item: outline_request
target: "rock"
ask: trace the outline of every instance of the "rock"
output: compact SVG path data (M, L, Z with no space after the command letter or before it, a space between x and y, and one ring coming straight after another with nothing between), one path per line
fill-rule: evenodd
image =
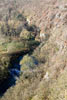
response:
M28 16L27 19L28 24L30 25L31 24L32 16Z
M31 23L30 19L27 18L28 25L29 24Z
M44 75L43 79L48 80L49 80L49 73L47 71L45 75Z
M40 33L40 40L43 41L47 41L49 38L49 34L45 33Z
M60 18L61 14L59 13L57 13L55 17L58 18Z
M63 5L60 5L59 8L61 11L67 11L67 4Z

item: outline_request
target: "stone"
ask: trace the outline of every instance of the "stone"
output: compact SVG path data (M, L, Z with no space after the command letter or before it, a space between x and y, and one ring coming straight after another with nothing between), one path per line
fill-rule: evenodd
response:
M43 78L44 79L49 80L49 72L46 72L46 73Z
M59 8L61 11L67 11L67 4L63 5L60 5Z

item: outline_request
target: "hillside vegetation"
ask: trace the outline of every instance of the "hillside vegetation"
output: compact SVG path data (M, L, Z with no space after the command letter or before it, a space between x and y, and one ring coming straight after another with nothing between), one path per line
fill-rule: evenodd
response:
M3 78L8 78L9 74L9 68L12 68L13 68L12 63L16 60L17 62L18 57L16 56L22 56L22 58L19 62L20 66L21 66L20 70L20 74L19 78L16 79L16 81L15 85L7 89L7 90L0 99L1 100L67 100L67 1L65 0L18 0L13 1L9 0L3 0L4 2L1 1L2 7L2 11L0 9L0 13L2 12L1 18L0 23L0 38L1 36L0 43L0 57L1 55L0 64L0 73L1 71L0 80L2 81L5 79ZM5 7L4 9L5 5L7 5L6 10ZM6 11L6 15L5 13Z

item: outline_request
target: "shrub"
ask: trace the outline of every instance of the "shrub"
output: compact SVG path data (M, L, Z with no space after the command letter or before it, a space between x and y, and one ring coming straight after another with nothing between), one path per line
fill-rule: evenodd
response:
M32 69L36 67L37 63L36 64L37 60L31 56L27 55L25 56L24 56L20 63L21 67L21 69L22 71L28 69Z
M34 39L34 38L33 34L29 31L25 29L24 28L20 34L20 37L24 39Z
M16 18L21 21L25 21L27 19L20 13L19 13Z
M12 25L11 27L11 23L10 25L5 23L5 24L1 26L1 31L2 35L7 36L19 36L19 35L21 31L21 29L17 27L15 29Z

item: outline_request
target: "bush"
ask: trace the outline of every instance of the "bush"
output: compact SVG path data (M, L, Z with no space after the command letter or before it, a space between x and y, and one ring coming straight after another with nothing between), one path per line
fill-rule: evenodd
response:
M24 28L20 34L20 37L24 39L34 39L34 38L33 34L29 31L25 29Z
M26 19L23 15L19 13L16 18L21 21L25 21Z
M17 27L15 29L14 27L10 25L5 23L5 24L1 26L1 31L2 35L7 36L19 36L19 35L21 31L21 29Z
M37 60L31 56L27 55L25 56L24 56L20 63L22 72L24 70L30 69L34 69L35 68L37 64Z

